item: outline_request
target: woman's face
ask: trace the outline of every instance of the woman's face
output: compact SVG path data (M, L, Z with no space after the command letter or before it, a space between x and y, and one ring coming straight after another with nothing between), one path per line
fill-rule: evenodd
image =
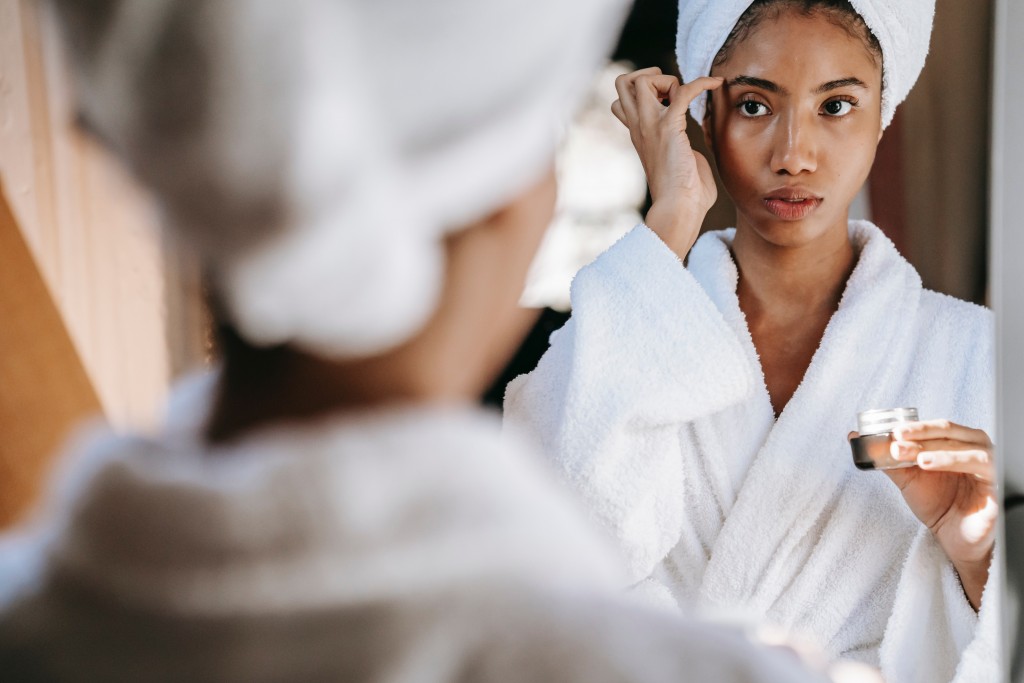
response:
M736 206L738 230L752 230L769 243L785 247L800 246L840 230L845 234L849 206L868 176L881 135L881 67L862 41L818 14L807 17L786 10L777 18L768 17L759 23L746 39L735 45L728 59L712 70L712 75L725 77L725 85L712 94L711 108L703 126L724 184Z

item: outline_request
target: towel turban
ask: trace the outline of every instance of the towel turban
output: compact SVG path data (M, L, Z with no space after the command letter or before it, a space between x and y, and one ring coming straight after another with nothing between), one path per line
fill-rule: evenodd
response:
M936 0L850 0L850 4L861 16L881 45L884 65L884 87L882 95L882 124L884 129L891 122L896 108L908 95L923 68L929 47ZM680 0L677 39L677 56L681 74L686 82L710 74L712 63L740 17L751 4L752 0ZM704 121L706 98L700 97L693 101L690 112L697 121Z
M376 354L405 340L419 330L435 308L444 273L442 241L446 233L489 214L537 181L550 162L562 127L615 38L628 5L624 0L275 0L54 0L68 49L82 119L123 159L159 201L167 228L197 250L222 297L232 323L245 338L259 345L290 343L323 356L346 357Z

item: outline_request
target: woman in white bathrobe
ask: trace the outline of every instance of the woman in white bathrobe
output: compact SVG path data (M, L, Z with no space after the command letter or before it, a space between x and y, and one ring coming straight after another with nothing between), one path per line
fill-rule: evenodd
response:
M224 367L176 389L167 423L156 435L122 435L103 429L72 450L34 525L0 546L0 677L5 681L468 681L822 681L787 652L756 647L744 634L619 602L619 563L526 449L500 439L498 422L474 405L523 327L515 305L533 252L553 212L552 136L615 33L624 10L620 1L377 0L55 2L64 23L83 120L119 153L161 202L168 228L202 257L215 291ZM534 82L537 64L549 66L544 83Z
M623 551L635 590L650 600L765 619L813 638L832 656L857 658L879 666L889 681L993 681L999 678L999 603L993 546L998 511L993 485L993 322L988 310L923 289L919 276L875 225L848 221L849 205L868 175L882 131L915 79L927 50L933 5L926 0L894 2L777 0L709 2L683 0L680 7L679 58L686 83L649 68L619 78L613 111L628 128L647 173L653 204L642 224L578 274L572 286L573 315L532 374L516 379L505 394L507 422L536 437ZM847 439L860 410L916 405L925 421L898 429L892 454L915 467L881 473L856 470ZM687 106L700 122L737 211L737 228L695 238L716 193L708 161L692 151L684 132Z

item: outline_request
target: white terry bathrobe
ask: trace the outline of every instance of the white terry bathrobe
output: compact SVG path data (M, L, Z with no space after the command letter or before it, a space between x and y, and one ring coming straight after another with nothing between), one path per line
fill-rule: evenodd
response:
M156 439L99 434L71 457L38 530L0 542L0 679L7 681L239 681L372 681L376 683L501 683L511 681L719 681L737 683L825 680L803 669L789 653L754 647L742 633L628 604L617 591L622 572L616 556L569 503L533 454L499 438L498 421L471 408L405 407L264 428L230 444L208 447L200 437L206 395L194 385L177 390L172 424Z
M633 589L645 597L717 614L764 619L813 638L832 656L857 659L879 666L889 682L994 681L998 679L998 602L993 571L978 615L970 608L951 564L928 530L914 516L891 481L882 472L861 472L854 468L847 439L860 410L915 405L923 418L946 418L993 433L993 321L989 310L923 289L919 276L875 225L852 221L849 231L860 258L799 389L776 421L736 292L738 274L730 253L733 230L703 235L692 250L686 269L653 232L641 224L578 274L572 285L573 316L551 339L551 347L532 373L515 379L506 392L506 424L533 435L605 529L617 539L629 567Z

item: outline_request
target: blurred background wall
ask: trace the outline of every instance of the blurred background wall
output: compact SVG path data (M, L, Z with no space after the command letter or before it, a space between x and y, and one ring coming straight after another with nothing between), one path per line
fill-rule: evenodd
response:
M986 302L989 280L987 250L989 241L989 146L992 108L990 66L993 41L993 0L938 0L930 54L920 80L900 110L895 135L890 136L871 182L873 204L879 207L878 223L900 235L905 254L918 269L926 286L964 299Z
M0 527L14 519L32 497L54 454L75 424L87 416L101 416L117 428L152 427L172 376L195 361L202 350L201 312L197 307L195 266L161 242L155 207L102 149L72 126L71 98L52 21L33 0L0 0L0 245L0 270L4 276L0 293L0 507Z
M142 424L152 419L157 388L166 384L168 369L164 338L163 263L152 207L96 144L76 132L70 124L69 95L54 34L36 3L25 0L0 0L0 178L13 214L47 284L107 414L115 423Z

